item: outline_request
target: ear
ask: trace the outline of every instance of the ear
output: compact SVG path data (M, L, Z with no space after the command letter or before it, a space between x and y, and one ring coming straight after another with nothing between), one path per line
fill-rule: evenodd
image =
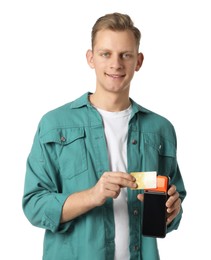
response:
M141 53L138 53L138 56L137 63L135 71L139 71L139 70L141 67L143 63L144 57L145 56Z
M88 51L87 49L86 56L87 62L89 66L93 69L94 67L93 57L93 53L91 49L89 49Z

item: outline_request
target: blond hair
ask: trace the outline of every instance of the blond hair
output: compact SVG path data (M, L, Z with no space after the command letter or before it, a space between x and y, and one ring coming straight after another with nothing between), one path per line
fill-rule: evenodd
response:
M114 31L123 31L128 30L132 32L135 38L137 45L138 49L139 47L141 36L141 34L138 28L135 27L134 24L129 15L115 12L115 13L106 14L98 19L97 20L92 28L91 37L91 41L92 49L94 48L96 35L98 31L108 29Z

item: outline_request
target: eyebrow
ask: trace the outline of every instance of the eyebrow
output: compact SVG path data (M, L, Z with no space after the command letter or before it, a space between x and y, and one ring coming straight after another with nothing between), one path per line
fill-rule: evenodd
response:
M108 49L99 49L95 51L99 52L103 52L101 51L106 52L114 52L112 50ZM133 51L131 50L124 50L119 53L133 53Z

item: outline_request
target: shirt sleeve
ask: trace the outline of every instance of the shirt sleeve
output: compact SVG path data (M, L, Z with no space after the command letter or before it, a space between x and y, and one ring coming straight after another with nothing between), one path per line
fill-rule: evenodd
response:
M177 158L175 158L172 168L171 174L170 177L170 185L173 184L175 185L178 193L181 200L181 207L180 211L176 217L167 227L167 233L172 231L178 229L180 222L181 221L183 212L182 203L185 198L187 193L185 188L182 176L177 162Z
M33 145L27 160L26 170L23 199L22 200L22 205L24 213L32 225L42 228L50 230L53 232L65 232L74 222L74 220L63 224L60 223L61 214L63 205L67 198L71 194L66 194L62 193L59 181L58 173L59 169L58 165L54 152L49 154L48 150L45 146L40 140L40 129L38 128L37 132L34 139Z

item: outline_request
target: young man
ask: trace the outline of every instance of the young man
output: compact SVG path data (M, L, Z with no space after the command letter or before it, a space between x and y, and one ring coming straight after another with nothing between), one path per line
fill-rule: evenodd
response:
M176 159L176 138L174 129L171 123L166 119L140 106L129 97L130 84L135 72L140 70L143 60L143 54L139 52L140 31L136 28L128 15L115 13L105 15L97 20L92 30L92 50L87 50L87 61L90 67L94 69L96 74L96 89L94 93L87 93L78 99L45 114L40 122L31 151L28 157L23 200L23 209L26 216L32 224L45 229L43 260L126 260L130 259L155 260L160 259L155 238L143 236L141 232L143 197L143 190L134 190L137 186L135 178L128 173L140 171L155 171L159 174L169 176L171 180L171 185L168 191L169 198L166 204L167 208L167 233L178 228L182 215L181 203L186 196L186 192Z

